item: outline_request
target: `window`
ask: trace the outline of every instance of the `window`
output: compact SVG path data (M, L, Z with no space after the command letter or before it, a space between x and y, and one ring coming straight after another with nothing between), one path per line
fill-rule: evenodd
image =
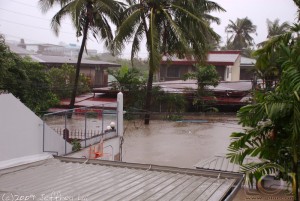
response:
M168 67L167 70L167 77L173 77L176 78L174 77L179 78L180 76L180 68L179 67L175 67L171 66L173 67Z

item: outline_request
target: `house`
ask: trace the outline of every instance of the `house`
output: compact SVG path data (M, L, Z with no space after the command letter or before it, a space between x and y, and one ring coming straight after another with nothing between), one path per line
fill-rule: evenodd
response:
M241 56L240 51L230 50L225 51L212 51L208 53L207 59L207 63L215 66L217 71L220 75L221 81L238 81L242 79L250 79L251 75L248 71L248 69L254 66L255 60L246 58ZM191 72L195 70L194 64L197 64L196 60L191 57L189 58L180 59L176 57L171 57L163 56L159 72L157 73L157 77L159 81L166 81L179 80L183 78L184 74Z
M80 72L84 74L85 76L89 77L91 81L91 85L95 87L106 87L108 84L108 76L107 69L110 68L116 68L121 67L121 65L114 63L107 62L96 60L91 60L83 58L81 61L81 67ZM9 46L11 51L23 57L29 57L34 61L38 62L50 68L55 67L59 67L65 64L73 65L75 67L77 63L77 58L75 57L65 56L61 56L45 55L36 53L32 50L33 51L29 51L21 47L14 44L9 43L8 46ZM55 47L59 48L61 46L53 46L52 44L51 48ZM48 46L44 46L42 47L46 47Z
M106 87L108 84L108 71L107 73L108 68L117 68L121 67L121 65L113 63L95 60L91 60L83 58L81 62L80 72L84 74L85 76L89 77L91 81L91 85L94 87ZM68 64L73 66L76 67L77 62L77 58L73 57L58 56L40 55L31 55L30 57L35 61L36 61L50 68L54 67L58 68L64 64Z
M240 69L240 80L253 80L254 76L254 72L256 61L255 59L247 58L242 56L241 58Z
M229 112L236 111L242 107L248 104L249 99L249 95L252 88L252 82L248 80L246 81L221 81L216 87L210 86L208 88L213 94L215 97L215 103L214 101L213 106L224 112ZM186 99L188 103L188 111L194 111L193 101L194 99L194 94L197 89L198 85L196 80L187 79L189 80L178 80L159 82L154 83L153 82L154 86L159 86L165 93L183 94Z

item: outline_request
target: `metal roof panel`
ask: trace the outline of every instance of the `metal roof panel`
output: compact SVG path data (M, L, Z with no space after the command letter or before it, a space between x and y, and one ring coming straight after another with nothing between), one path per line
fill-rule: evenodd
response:
M201 200L206 200L213 196L215 200L220 200L227 193L234 183L237 183L240 177L236 175L230 176L230 175L219 177L215 174L211 172L205 173L200 173L200 171L189 169L183 169L171 167L150 165L146 170L147 165L99 161L100 162L90 161L86 163L81 163L82 159L69 159L59 158L57 159L49 159L44 161L1 170L0 171L0 197L8 195L34 195L38 199L50 199L51 197L68 198L77 198L78 196L90 201L109 200L115 201L120 200L193 200L201 198Z

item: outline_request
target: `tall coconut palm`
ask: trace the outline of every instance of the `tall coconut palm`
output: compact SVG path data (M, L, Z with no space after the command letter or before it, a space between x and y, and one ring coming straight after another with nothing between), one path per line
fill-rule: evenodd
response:
M267 38L270 38L274 36L283 34L287 32L289 30L290 26L288 22L284 22L281 24L279 24L280 19L276 19L273 21L269 21L271 20L267 19L267 24L268 34Z
M132 41L131 58L133 59L140 49L142 40L145 36L146 40L146 45L149 55L149 70L146 93L145 108L145 124L149 124L152 88L153 78L154 74L159 68L162 55L176 55L180 57L187 55L194 55L195 58L203 61L207 50L209 46L207 41L212 38L219 41L219 36L209 27L209 22L219 22L219 19L214 17L209 14L210 11L225 11L219 5L213 2L205 0L127 0L129 7L125 11L124 16L124 20L117 31L114 48L119 51L123 50L127 41Z
M297 13L297 20L299 23L300 19L300 0L293 0L295 4L298 8Z
M247 48L253 46L254 44L253 38L252 38L251 34L256 33L256 26L254 25L253 24L251 20L246 17L241 19L237 18L236 22L231 21L230 19L230 24L225 28L225 32L232 35L228 38L228 39L227 43L229 43L228 47L232 48L230 49L242 50L243 48Z
M82 41L78 56L76 67L76 72L74 86L72 91L70 104L69 108L74 108L76 95L78 86L78 82L79 78L81 61L83 53L86 43L88 35L88 31L90 30L95 38L98 36L104 41L106 46L110 44L113 39L113 36L110 21L117 25L119 22L119 18L121 11L122 13L123 5L122 3L112 0L40 0L39 3L43 12L46 12L51 9L54 5L59 4L62 8L53 16L51 23L51 27L58 36L61 20L66 16L70 16L73 24L76 30L76 36L78 37L82 36Z

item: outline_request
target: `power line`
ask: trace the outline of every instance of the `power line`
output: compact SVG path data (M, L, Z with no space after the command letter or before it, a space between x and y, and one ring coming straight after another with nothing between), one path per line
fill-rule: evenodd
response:
M45 21L49 21L47 22L51 21L51 19L43 18L31 15L29 15L27 14L14 11L2 8L0 8L0 10L3 10L7 12L14 13L14 14L26 16L31 17L36 19L40 19Z
M14 11L2 8L0 8L0 10L3 10L7 12L13 13L19 15L30 17L36 19L38 19L49 22L51 21L51 19L39 17L27 14ZM73 25L71 23L63 22L63 24Z
M47 28L36 26L28 25L21 23L16 22L4 19L2 19L0 18L1 21L5 21L5 22L19 25L24 26L30 28L38 29L43 30L52 31L52 30ZM74 35L74 33L67 32L61 31L59 32L62 33L72 35Z
M30 7L37 8L37 6L35 6L21 2L14 0L9 0L12 2L23 5Z

